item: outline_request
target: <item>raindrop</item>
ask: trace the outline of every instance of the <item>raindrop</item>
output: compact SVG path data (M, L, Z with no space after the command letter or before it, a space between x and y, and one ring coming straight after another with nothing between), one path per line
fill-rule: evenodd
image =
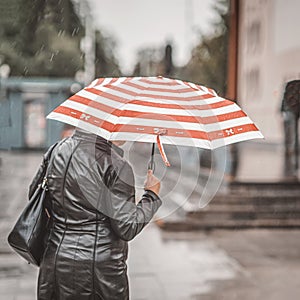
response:
M28 73L28 67L26 65L24 68L24 75L27 75Z
M52 53L50 59L51 63L52 62L54 57L54 53Z
M65 30L61 30L63 29L59 30L58 35L59 37L64 35L65 34Z
M74 29L76 34L78 34L78 33L80 29L81 28L77 27Z

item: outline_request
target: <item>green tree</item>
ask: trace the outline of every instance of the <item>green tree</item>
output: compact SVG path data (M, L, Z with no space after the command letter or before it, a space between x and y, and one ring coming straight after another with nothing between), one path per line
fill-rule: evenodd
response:
M118 62L114 54L115 52L116 44L114 40L110 37L104 37L100 30L96 30L96 62L95 60L96 67L95 74L96 72L96 77L112 77L119 76L122 74L121 73Z
M72 0L0 0L0 63L6 63L10 65L11 69L11 74L17 76L48 76L73 77L78 70L83 69L84 56L80 49L80 42L84 34L84 28L73 4ZM114 54L116 45L112 38L103 36L101 32L97 30L96 35L96 77L113 76L118 76L121 74L119 66Z
M83 64L83 58L79 46L84 30L74 8L71 0L34 0L30 1L22 0L0 0L0 9L4 9L0 12L0 23L1 27L0 34L1 41L0 48L0 55L2 63L6 63L10 65L12 75L31 76L64 76L73 77L77 70L81 69Z
M192 51L191 59L189 61L186 66L185 66L178 71L179 76L187 80L194 82L213 88L221 95L225 95L226 89L227 66L228 26L228 17L229 0L218 0L214 7L214 9L218 16L218 20L212 24L215 29L214 35L200 36L200 42Z

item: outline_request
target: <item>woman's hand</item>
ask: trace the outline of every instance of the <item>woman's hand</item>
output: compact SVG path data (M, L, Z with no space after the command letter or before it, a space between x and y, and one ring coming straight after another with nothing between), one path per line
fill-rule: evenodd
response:
M160 182L158 178L153 175L153 171L149 169L147 173L147 177L144 184L144 189L146 190L150 190L154 192L154 193L158 195L160 190Z

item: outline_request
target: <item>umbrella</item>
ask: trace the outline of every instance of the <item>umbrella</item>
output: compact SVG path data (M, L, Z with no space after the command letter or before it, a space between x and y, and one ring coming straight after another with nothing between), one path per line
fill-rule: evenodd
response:
M96 79L89 85L72 96L51 112L46 118L57 120L81 128L110 140L121 140L153 143L152 152L152 163L153 161L154 143L157 143L161 155L166 165L170 166L162 144L191 146L209 149L214 149L229 144L256 138L264 138L261 133L244 111L235 103L221 97L212 89L189 82L157 76L158 77L134 77L102 78Z

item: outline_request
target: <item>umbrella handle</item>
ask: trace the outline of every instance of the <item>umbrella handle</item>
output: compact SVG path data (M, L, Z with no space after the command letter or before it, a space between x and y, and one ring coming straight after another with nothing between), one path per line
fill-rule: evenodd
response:
M154 174L155 167L154 156L155 147L155 143L153 143L152 146L151 156L149 161L148 164L148 170L152 170Z

